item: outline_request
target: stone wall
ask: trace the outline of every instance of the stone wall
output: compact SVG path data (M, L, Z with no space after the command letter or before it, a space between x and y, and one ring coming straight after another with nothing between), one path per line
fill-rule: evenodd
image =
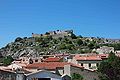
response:
M0 80L16 80L16 74L11 72L0 70Z
M83 76L84 80L99 80L98 75L96 72L92 71L91 71L77 67L68 65L65 65L64 70L64 74L66 74L70 76L74 73L77 73Z

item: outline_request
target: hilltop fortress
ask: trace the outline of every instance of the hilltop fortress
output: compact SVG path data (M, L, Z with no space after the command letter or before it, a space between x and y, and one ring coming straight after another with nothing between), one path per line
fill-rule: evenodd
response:
M71 36L73 34L73 30L62 30L64 31L60 30L56 30L58 31L51 31L47 32L44 34L36 34L32 33L32 37L37 37L48 36L52 36L52 38L60 38L61 37L62 38Z

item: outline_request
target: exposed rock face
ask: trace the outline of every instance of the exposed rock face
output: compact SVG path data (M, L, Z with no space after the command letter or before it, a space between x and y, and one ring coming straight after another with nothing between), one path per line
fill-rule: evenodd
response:
M33 38L29 37L31 38L16 38L15 42L12 42L8 44L4 47L0 49L0 56L8 56L9 55L15 58L17 58L23 56L29 56L27 57L32 56L39 56L37 50L33 47L34 43L34 42Z
M17 37L14 42L12 42L8 44L4 47L0 49L0 57L8 56L9 55L15 58L22 57L22 56L26 56L31 57L29 56L35 57L39 57L41 55L51 54L58 53L66 53L64 52L71 53L90 53L95 47L95 49L105 45L106 44L110 45L109 44L110 41L106 39L102 38L88 37L76 36L73 32L72 30L62 31L57 30L58 31L46 32L45 36L44 34L43 36L43 34L39 36L39 35L34 36L34 34L32 34L32 37L27 37L29 38L25 37L23 38ZM115 41L113 42L112 40L112 44L116 44L112 46L117 48L117 50L120 50L120 43L119 41L117 45Z
M1 56L6 56L10 55L15 58L22 57L23 56L34 57L38 57L40 55L38 53L35 49L28 47L27 48L21 49L15 52L15 53L12 51L2 50L1 48L0 53Z
M18 50L15 54L14 52L13 57L15 58L24 56L31 57L38 57L39 56L38 52L34 49L29 47L26 48Z

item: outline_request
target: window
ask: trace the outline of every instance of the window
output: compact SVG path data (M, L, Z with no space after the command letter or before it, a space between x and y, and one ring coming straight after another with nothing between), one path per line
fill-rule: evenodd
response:
M91 67L91 63L89 63L89 67Z
M36 59L35 62L38 62L38 59Z
M99 63L96 63L97 68L99 65Z
M83 63L81 63L81 66L83 66Z

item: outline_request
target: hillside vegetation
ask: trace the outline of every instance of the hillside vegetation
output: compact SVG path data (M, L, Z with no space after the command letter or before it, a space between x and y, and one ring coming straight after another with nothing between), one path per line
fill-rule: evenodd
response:
M60 37L56 38L54 38L50 35L37 37L23 37L25 38L17 37L15 40L15 41L8 44L4 47L0 49L0 53L1 57L3 56L7 56L9 55L16 58L18 57L25 56L32 56L34 57L42 55L47 55L57 53L55 54L60 53L64 53L64 52L73 54L76 53L82 53L80 54L88 53L92 52L93 49L95 48L95 49L105 45L108 46L112 46L117 50L119 50L120 48L120 44L118 43L109 43L110 41L106 39L102 38L88 37L77 36L73 33L71 33L71 35L66 37L65 35L64 38Z

